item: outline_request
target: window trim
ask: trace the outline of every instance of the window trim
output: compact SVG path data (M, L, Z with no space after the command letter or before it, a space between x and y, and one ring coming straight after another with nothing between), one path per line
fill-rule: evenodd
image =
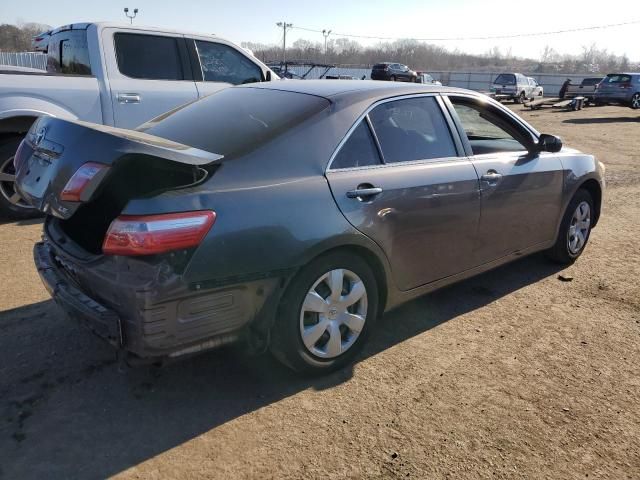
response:
M325 169L325 174L331 172L349 171L363 169L392 167L396 166L411 165L421 163L434 163L454 160L464 160L467 156L466 149L460 137L460 133L444 101L441 93L421 93L390 97L379 100L370 105L356 120L334 150ZM369 114L373 109L382 104L397 101L425 97L431 97L435 98L436 103L439 108L452 139L457 156L451 157L439 157L427 159L419 159L400 162L386 162L376 133L369 118ZM348 140L361 121L366 119L367 122L380 156L382 163L378 165L372 165L344 168L331 169L331 166L335 158L343 146Z
M128 30L115 31L112 36L113 40L113 52L115 56L115 65L119 74L126 78L134 80L154 81L177 82L185 82L183 81L193 82L193 75L191 71L188 55L185 59L187 52L184 36L180 36L161 34L161 32L145 33L139 33ZM116 41L117 35L129 35L167 38L175 40L179 63L183 79L168 79L141 77L131 77L122 71L118 59L118 50Z

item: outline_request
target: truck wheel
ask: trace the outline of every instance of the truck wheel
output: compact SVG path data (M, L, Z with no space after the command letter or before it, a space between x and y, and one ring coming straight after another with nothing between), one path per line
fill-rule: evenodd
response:
M525 103L526 99L526 94L523 92L521 92L519 96L514 98L514 103L518 104L522 104Z
M24 136L14 136L5 140L0 147L0 215L5 218L16 219L24 219L39 216L40 212L27 204L22 199L15 189L15 172L13 164L14 155L18 147Z
M342 367L351 361L358 353L374 328L378 314L378 287L371 268L361 257L345 252L337 252L320 257L301 269L292 281L284 294L272 332L271 350L277 359L296 371L314 374L326 373Z
M631 101L630 106L632 109L640 109L640 92L633 94Z

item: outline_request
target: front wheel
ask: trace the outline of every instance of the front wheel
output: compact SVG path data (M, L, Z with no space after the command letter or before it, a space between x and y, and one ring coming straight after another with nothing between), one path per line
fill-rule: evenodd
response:
M16 151L23 137L17 136L9 139L0 147L0 215L6 218L15 219L22 219L31 218L40 215L39 211L33 208L22 200L15 187L15 170L13 164L13 159Z
M640 109L640 91L639 93L635 93L632 97L630 104L630 107L635 110L636 109Z
M593 199L590 193L584 189L579 189L571 200L563 217L557 239L555 245L547 251L547 256L555 262L563 264L571 264L581 255L585 248L589 239L592 226L594 211Z
M272 333L271 350L278 359L295 371L315 374L329 372L338 369L350 362L360 350L373 329L378 315L378 288L372 270L364 260L351 254L339 252L321 257L304 267L291 282L283 298Z

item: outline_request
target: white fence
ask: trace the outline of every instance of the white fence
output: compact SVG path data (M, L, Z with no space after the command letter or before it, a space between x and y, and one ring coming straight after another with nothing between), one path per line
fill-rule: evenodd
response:
M47 64L47 55L43 53L31 52L13 53L15 52L0 52L0 66L8 66L25 67L43 70L46 70Z
M459 72L429 71L430 74L444 85L480 91L488 91L491 87L494 79L501 73L507 73L502 71L488 72ZM523 72L524 75L535 78L538 83L543 86L545 96L556 96L565 80L569 77L574 84L579 83L584 77L596 77L600 75L596 74L549 74L529 73ZM356 79L360 79L364 76L366 79L370 79L371 68L361 67L336 67L329 70L328 75L349 75ZM324 72L325 68L316 68L308 74L306 78L313 79L318 78L321 73ZM309 67L302 67L290 66L289 70L298 75L302 75L307 71Z

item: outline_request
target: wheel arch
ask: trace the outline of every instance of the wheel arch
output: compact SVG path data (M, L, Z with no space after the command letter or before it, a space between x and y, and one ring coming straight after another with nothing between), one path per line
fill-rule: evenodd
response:
M17 135L26 133L38 117L37 115L22 114L24 115L19 115L0 119L0 134L12 134Z
M590 178L581 183L576 191L580 189L586 190L591 196L593 200L594 204L594 215L593 226L595 226L599 219L601 211L602 197L602 190L601 186L597 180Z

